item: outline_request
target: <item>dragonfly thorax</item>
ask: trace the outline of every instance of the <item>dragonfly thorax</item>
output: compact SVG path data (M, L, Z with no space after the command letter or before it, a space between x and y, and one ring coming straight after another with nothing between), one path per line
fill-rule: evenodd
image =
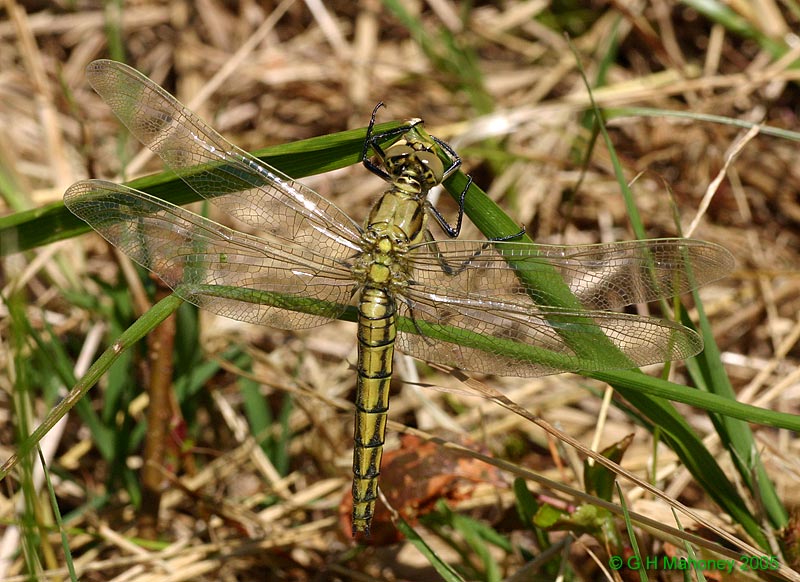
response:
M362 240L362 253L353 266L353 275L365 288L381 288L395 291L400 287L405 286L410 278L407 255L409 245L422 241L427 223L427 215L423 204L416 198L393 189L384 194L371 210Z
M394 188L384 193L372 208L368 217L365 229L366 238L375 241L385 238L390 240L394 246L407 246L421 241L427 225L426 200L416 195Z
M376 224L365 233L363 251L355 262L352 269L353 275L365 288L378 288L386 290L397 291L399 287L405 286L410 278L407 254L408 250L408 242L403 235L398 238L389 225Z

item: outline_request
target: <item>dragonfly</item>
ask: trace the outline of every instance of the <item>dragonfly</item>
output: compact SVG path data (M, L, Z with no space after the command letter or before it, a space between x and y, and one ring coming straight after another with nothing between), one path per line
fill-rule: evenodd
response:
M477 373L528 377L564 372L629 368L690 357L702 349L702 339L693 331L672 321L617 312L622 306L672 297L722 277L733 268L733 256L717 244L691 239L659 239L576 246L535 244L516 240L458 240L468 186L461 193L457 225L451 226L427 199L429 192L458 170L462 161L448 144L427 134L419 118L383 133L374 133L375 107L360 156L365 166L388 182L388 188L376 201L363 226L321 195L230 143L157 84L126 64L100 59L87 66L88 81L132 133L163 160L187 185L244 226L232 229L133 188L100 179L74 183L63 196L66 207L133 260L159 276L180 298L210 312L237 320L284 329L308 329L356 312L358 349L353 466L352 532L368 535L378 496L378 480L385 438L394 347L417 358ZM430 216L441 225L448 238L435 240L428 228Z

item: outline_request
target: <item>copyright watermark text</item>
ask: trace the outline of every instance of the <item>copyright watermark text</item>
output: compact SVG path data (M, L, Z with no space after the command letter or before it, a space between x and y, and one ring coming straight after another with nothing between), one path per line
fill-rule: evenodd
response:
M780 564L776 556L740 556L738 560L730 559L701 559L682 557L658 556L652 556L640 558L636 556L625 557L618 555L610 556L608 563L611 569L618 570L625 568L632 570L656 570L689 571L698 570L731 573L735 570L744 571L774 571L780 569Z

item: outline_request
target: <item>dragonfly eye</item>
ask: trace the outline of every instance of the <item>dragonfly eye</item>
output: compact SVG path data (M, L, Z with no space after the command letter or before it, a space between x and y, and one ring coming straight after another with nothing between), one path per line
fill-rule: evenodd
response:
M386 150L384 165L388 173L392 175L397 175L400 171L401 173L408 162L409 158L416 153L414 149L404 143L393 145Z
M437 184L441 182L444 171L444 167L442 162L438 156L434 152L428 151L416 151L416 158L428 169L428 181Z
M404 143L400 143L390 146L386 151L386 160L393 160L399 158L407 158L411 155L415 153L415 150L410 146Z

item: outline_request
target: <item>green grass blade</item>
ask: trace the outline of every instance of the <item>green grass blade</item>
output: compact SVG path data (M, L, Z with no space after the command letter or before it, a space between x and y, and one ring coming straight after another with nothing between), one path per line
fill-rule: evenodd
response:
M643 107L625 107L623 108L611 108L604 110L607 118L638 117L669 117L727 125L744 129L750 129L757 126L760 134L795 141L800 141L800 132L792 131L787 129L765 125L743 119L738 119L717 115L687 111L671 110Z
M445 582L464 582L464 579L424 541L414 529L404 520L399 515L395 523L398 529L406 538L428 561L431 565L442 578Z
M609 383L616 390L655 426L659 427L663 441L675 452L693 476L714 501L727 512L763 547L768 543L762 531L760 522L753 515L714 457L704 445L702 441L669 401L646 393L643 388L657 386L666 381L633 372L613 372L611 373L592 373L591 376ZM712 410L719 406L726 407L725 399L720 398ZM794 424L800 424L800 418L796 417L790 421ZM697 394L702 394L697 390L691 390Z
M777 494L757 453L758 447L747 423L751 418L727 414L718 409L709 407L710 417L723 444L730 452L735 465L743 481L754 496L759 499L774 526L783 527L787 523L788 515ZM696 386L731 402L736 402L736 396L725 370L700 298L696 290L693 294L698 314L701 334L705 344L705 350L691 361L687 362L687 368ZM741 125L749 128L754 124L743 125L726 118L708 120L728 124ZM681 310L682 323L688 327L694 328L685 311ZM658 110L647 110L648 114L672 113ZM633 201L628 202L629 189L625 188L626 204L633 205ZM790 139L800 140L800 134L790 131L793 135ZM785 131L781 131L780 137L788 137ZM608 148L613 146L607 141Z
M788 522L788 514L779 497L770 479L758 453L759 447L748 424L748 418L742 419L712 411L710 417L725 448L730 451L732 459L743 481L754 496L759 499L771 522L776 528L785 527ZM697 386L731 402L736 402L736 395L721 361L721 357L701 302L695 290L695 297L701 331L705 341L705 350L687 367ZM683 313L684 325L693 325L685 313Z
M253 155L291 177L298 178L342 168L359 162L367 128L362 128L285 144L255 151ZM5 256L71 238L89 231L89 227L65 208L61 201L36 209L20 212L0 218L0 256ZM126 185L146 192L177 205L182 205L202 199L172 172L168 171L135 180ZM379 133L400 126L402 122L390 122L376 126L375 132Z
M65 561L70 577L73 582L77 582L78 579L75 571L73 558L70 549L68 536L61 516L55 491L45 459L40 448L38 449L39 459L45 478L48 493L53 515L60 533L62 549L64 553Z
M734 401L629 370L600 372L590 372L583 374L615 385L624 390L637 390L648 397L665 398L770 426L800 430L800 416L768 410ZM431 326L423 320L414 321L406 317L397 317L398 331L417 334L421 332L428 337L453 342L502 355L563 368L567 365L568 360L564 355L541 348L495 337L488 338L476 332L470 332L461 328L442 325ZM196 294L230 298L313 314L331 312L330 303L299 296L232 287L193 285L190 292L181 288L175 289L186 297ZM346 321L357 321L357 313L355 307L347 306L339 319Z
M632 551L637 560L640 565L644 564L636 535L627 504L622 490L618 483L616 483L617 494L620 501L620 506L623 513L623 517ZM642 582L646 582L648 578L644 566L638 569L639 578Z
M738 14L726 3L715 0L683 0L684 4L693 8L710 20L719 24L729 31L744 38L755 40L761 47L776 58L783 56L790 49L786 45L775 41ZM794 67L799 66L796 61Z
M100 378L122 354L151 331L168 316L180 306L183 300L175 295L169 295L150 309L132 325L109 347L76 384L70 392L48 415L42 423L25 439L17 446L17 452L0 467L0 481L4 478L21 457L25 459L43 437L83 396Z
M462 92L467 95L474 110L480 114L486 114L494 110L494 99L485 87L477 53L473 45L464 42L443 25L437 32L437 36L432 36L418 17L409 12L404 3L397 0L383 0L383 4L407 29L412 37L435 69L447 76L453 93ZM462 19L467 23L469 4L462 12Z
M775 526L785 525L788 516L779 499L756 452L757 448L751 431L745 422L750 419L736 418L713 409L707 409L719 435L730 452L741 476L753 495L762 500ZM697 386L705 386L713 393L732 402L736 401L735 394L727 376L708 321L705 316L699 295L695 289L693 293L700 320L705 349L696 362L703 362L702 366L689 365L690 371L702 369L708 372L701 377L693 375ZM631 191L624 182L622 170L613 148L613 144L605 128L601 124L601 130L611 157L623 194L634 231L639 238L644 237L644 228L637 210ZM761 539L762 548L765 541L760 528L738 498L731 496L732 488L728 488L720 497L729 500L736 500L736 513L747 521L746 528L755 539ZM680 310L684 318L684 325L693 326L686 316L684 310ZM707 490L714 497L713 481L708 484L713 487ZM758 486L754 481L754 475L757 475ZM596 104L592 100L593 106L597 109Z
M10 327L9 346L11 356L8 373L12 388L11 398L14 424L13 431L15 439L22 440L28 432L34 409L33 401L34 371L26 354L28 347L27 331L30 327L26 316L23 293L15 290L2 302L8 307ZM34 465L30 449L22 455L18 477L23 504L20 510L14 512L14 522L20 533L20 548L25 566L23 570L31 579L37 578L41 571L40 555L42 547L41 532L37 525L38 497L34 476Z

